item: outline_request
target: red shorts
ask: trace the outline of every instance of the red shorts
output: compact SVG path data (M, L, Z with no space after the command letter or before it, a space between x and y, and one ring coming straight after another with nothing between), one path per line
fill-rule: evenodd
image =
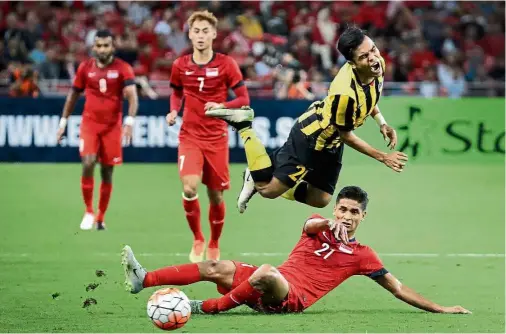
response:
M190 139L184 137L180 139L178 151L178 164L180 177L191 175L198 175L202 177L202 183L212 190L222 190L229 189L230 185L229 164L229 154L228 141L224 141L219 143L213 142L200 142L194 139Z
M120 123L116 124L102 124L83 120L81 124L79 150L81 157L88 155L96 155L100 162L106 165L120 165L122 162L122 128Z
M289 282L289 290L288 294L280 304L276 305L264 305L260 297L255 304L247 305L251 308L259 312L266 313L295 313L302 312L304 309L302 302L302 296L299 289L293 284ZM236 268L232 285L231 290L234 289L249 278L259 267L242 262L233 261ZM230 291L223 287L219 286L217 291L224 295Z

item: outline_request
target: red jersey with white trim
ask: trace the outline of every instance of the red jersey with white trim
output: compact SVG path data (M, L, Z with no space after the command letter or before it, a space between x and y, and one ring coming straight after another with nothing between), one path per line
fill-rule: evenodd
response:
M127 63L120 59L114 58L112 62L105 67L101 68L97 66L96 60L92 58L82 62L78 68L73 85L74 89L85 92L85 102L83 114L83 120L86 119L102 124L117 123L121 125L123 100L123 88L134 83L135 76L132 67Z
M346 246L334 237L333 232L328 229L313 235L309 235L304 231L299 241L287 259L278 269L291 285L296 286L301 293L303 307L307 308L338 286L345 280L354 275L365 275L373 278L388 273L378 256L370 247L360 244L353 239ZM315 214L308 219L323 218L322 216Z
M192 54L187 55L177 58L172 67L170 83L173 89L183 89L183 98L181 108L183 111L183 122L180 133L181 136L190 136L200 140L211 141L226 137L228 133L228 125L222 120L205 116L205 112L204 107L207 102L223 103L227 101L228 93L228 89L234 89L244 84L242 74L236 62L232 57L219 53L214 53L212 58L206 65L198 65L194 62Z

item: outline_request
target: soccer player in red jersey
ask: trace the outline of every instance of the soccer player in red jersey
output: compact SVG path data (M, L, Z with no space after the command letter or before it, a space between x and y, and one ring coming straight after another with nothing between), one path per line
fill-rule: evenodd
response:
M131 139L134 120L138 107L138 99L134 80L135 76L130 65L114 56L113 36L108 30L101 30L96 33L93 49L95 57L81 63L77 71L72 88L66 99L57 135L58 142L62 141L68 118L73 111L81 92L85 93L85 102L80 131L80 139L79 150L82 161L82 170L81 187L85 208L85 214L80 225L80 229L87 230L92 229L95 222L98 230L105 229L104 218L109 202L112 190L112 182L113 166L122 164L122 136L129 143ZM102 182L100 188L100 196L98 206L98 213L95 218L93 205L94 169L97 159L101 164L101 172ZM128 114L122 129L122 104L125 95L129 104Z
M338 195L332 219L326 219L319 215L313 215L306 222L300 239L286 261L277 268L267 263L259 267L236 261L207 261L196 264L187 264L167 267L148 273L136 260L130 247L124 247L122 261L125 271L127 289L132 293L137 293L144 288L162 285L185 285L203 281L215 282L222 297L203 301L190 301L193 313L201 313L212 314L226 311L244 304L260 312L273 313L294 313L304 311L351 276L362 275L369 277L402 301L425 311L441 313L471 313L460 306L444 307L430 301L402 283L384 268L383 263L371 248L356 241L355 234L358 226L365 217L368 200L367 193L360 188L352 186L343 188Z
M179 137L178 161L179 173L183 187L183 206L189 226L193 233L194 239L189 260L194 263L202 261L205 253L208 260L220 260L219 240L225 219L225 204L223 200L223 191L229 188L230 183L229 170L228 126L224 121L205 116L205 111L214 108L239 108L249 104L249 97L239 67L233 58L213 51L213 41L216 37L217 18L209 11L200 11L192 14L188 20L189 36L193 46L193 53L177 58L172 67L170 82L173 90L170 100L170 111L166 118L169 126L175 125L178 112L183 111L183 120ZM198 186L202 181L207 187L207 193L210 201L209 216L211 236L205 252L205 239L201 229L201 213L197 190ZM236 98L227 102L229 88L234 91Z

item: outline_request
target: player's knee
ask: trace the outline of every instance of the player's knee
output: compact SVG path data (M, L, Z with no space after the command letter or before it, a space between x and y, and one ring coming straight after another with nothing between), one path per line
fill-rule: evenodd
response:
M208 196L211 203L211 204L216 205L220 204L223 200L223 192L221 191L212 190L208 190Z
M257 289L264 291L268 291L272 286L274 286L279 278L280 273L274 266L267 264L263 264L265 265L260 266L256 273L251 276L250 280L250 284Z
M183 192L186 198L194 198L197 194L197 185L195 185L191 183L186 183L184 184L183 185Z
M223 270L227 267L223 265L221 261L211 260L207 260L209 261L203 261L199 263L198 262L199 269L202 279L211 281L216 280L220 278L227 273Z
M325 207L329 204L332 199L332 196L329 194L325 194L320 197L314 200L314 202L312 203L314 207L320 208L324 208Z
M256 187L257 190L260 195L265 198L272 199L278 198L284 192L282 192L278 189L275 187L271 186L271 184L267 184L267 185L259 187Z
M95 158L90 156L86 156L88 157L84 157L82 161L83 172L88 173L93 172L94 167L96 162Z

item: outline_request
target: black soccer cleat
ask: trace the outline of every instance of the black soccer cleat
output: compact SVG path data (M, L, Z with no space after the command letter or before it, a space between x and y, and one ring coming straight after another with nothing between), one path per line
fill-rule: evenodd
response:
M218 108L209 110L205 112L206 116L212 117L219 118L223 120L233 127L235 130L239 131L246 128L251 128L254 115L254 111L248 106L243 106L243 107L236 109Z
M105 223L103 222L97 221L96 226L97 224L96 229L99 230L106 230Z

